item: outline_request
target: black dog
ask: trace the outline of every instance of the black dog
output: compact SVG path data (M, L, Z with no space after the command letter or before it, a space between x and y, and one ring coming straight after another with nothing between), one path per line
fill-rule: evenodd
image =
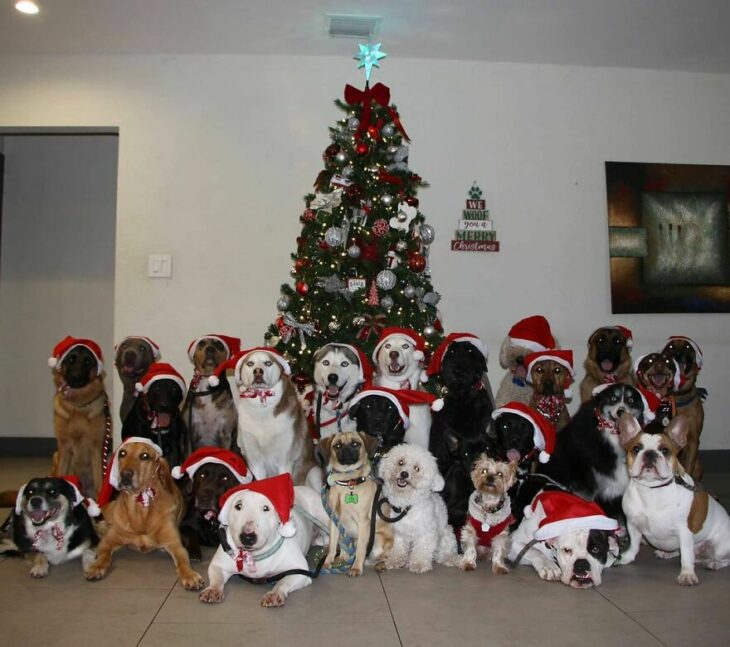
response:
M379 458L395 446L404 442L405 430L404 422L394 403L380 391L376 389L365 389L352 399L348 414L351 420L356 421L357 431L365 433L377 439L377 445L372 455L374 465L378 463Z
M623 412L630 413L638 419L642 419L644 408L642 397L638 390L627 384L615 384L599 387L601 391L590 401L583 404L567 426L558 433L555 450L548 463L542 466L541 472L564 486L570 491L588 500L594 500L602 506L608 515L618 519L622 518L621 499L629 481L625 463L625 452L619 440L618 421Z
M180 525L180 530L183 544L188 551L191 561L198 561L202 560L201 545L210 546L216 546L220 543L218 531L219 527L218 515L220 511L219 499L228 489L239 485L239 481L228 467L219 463L208 462L200 466L195 472L192 479L186 477L186 482L183 486L183 494L186 504L187 511Z
M14 544L22 555L34 554L30 575L38 579L48 576L49 564L56 565L81 556L84 569L94 561L95 548L99 540L78 489L64 478L35 478L28 482L20 493L13 518Z
M122 429L122 440L135 436L147 438L158 444L163 452L163 456L171 466L180 465L189 451L189 445L179 406L183 399L183 390L175 379L161 377L150 383L148 390L137 398L132 409L124 421Z
M518 470L518 480L531 472L537 456L537 450L534 443L534 427L527 419L514 413L504 412L497 416L494 422L494 458L511 462L517 462Z

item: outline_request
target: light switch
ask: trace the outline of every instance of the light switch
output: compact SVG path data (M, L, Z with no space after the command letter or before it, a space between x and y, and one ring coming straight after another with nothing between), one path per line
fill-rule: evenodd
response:
M151 254L148 258L148 277L153 278L171 278L172 272L172 262L171 255L167 254Z

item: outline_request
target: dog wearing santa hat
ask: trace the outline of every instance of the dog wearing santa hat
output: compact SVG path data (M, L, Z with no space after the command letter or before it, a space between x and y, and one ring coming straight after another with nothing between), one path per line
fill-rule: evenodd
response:
M182 495L171 475L169 465L162 455L162 449L148 438L132 437L122 442L116 450L109 465L97 504L102 509L107 528L99 544L95 562L89 566L85 573L87 580L99 580L106 576L112 563L112 556L115 551L126 546L146 553L161 548L168 552L174 561L177 574L184 588L188 590L199 590L204 584L203 578L191 568L188 554L182 543L178 526L184 514Z
M190 454L183 464L172 468L172 476L180 483L186 510L185 516L179 525L184 546L188 551L191 561L198 561L202 559L201 545L217 546L219 542L219 499L229 489L237 485L251 482L252 476L243 458L239 455L227 449L216 447L203 447Z
M697 480L702 478L703 470L699 458L699 443L704 421L704 414L703 401L707 395L706 389L698 388L696 382L703 365L703 354L698 344L689 337L677 335L669 338L666 343L662 353L672 356L679 366L681 373L681 386L677 387L673 392L675 410L685 416L688 425L686 442L679 455L680 461L687 472Z
M601 585L603 569L614 564L618 557L618 544L615 537L619 522L605 514L601 507L594 502L588 502L573 494L561 490L539 491L524 511L525 516L510 537L510 561L514 566L524 562L531 565L543 580L558 581L575 588L584 589Z
M552 333L549 323L546 318L540 315L534 315L520 320L510 329L501 346L499 358L500 364L506 371L498 389L496 397L496 406L499 407L508 402L518 401L528 404L532 396L532 386L527 380L527 371L524 357L531 353L559 347Z
M217 367L208 382L215 387L228 369L232 369L234 379L239 388L237 442L246 458L248 467L256 479L272 477L286 472L291 474L295 484L309 483L317 491L321 485L321 470L315 465L313 444L304 412L290 377L291 369L285 358L273 349L257 347L241 351Z
M306 554L322 528L328 528L329 521L318 494L304 486L294 487L290 473L286 473L232 488L221 497L220 505L221 543L210 563L208 571L209 586L200 593L200 601L207 603L221 603L224 598L224 585L234 575L258 581L265 581L269 578L283 575L261 601L263 607L278 607L284 605L289 594L311 584Z
M122 439L133 437L145 437L154 442L162 448L162 454L171 466L180 464L188 454L190 445L186 429L183 423L180 408L185 391L185 382L181 375L168 363L158 362L153 364L136 385L138 396L122 427Z
M633 345L633 337L631 331L623 326L605 326L599 328L592 333L587 342L588 352L584 365L586 373L580 384L581 403L592 400L593 394L593 389L602 384L626 383L634 384L633 376L631 372L631 349Z
M99 346L95 341L67 336L55 346L48 362L53 371L53 378L56 391L53 400L53 422L58 448L54 458L53 474L75 474L80 480L82 491L89 494L98 492L102 481L102 467L106 452L111 450L112 424L108 397L105 391L103 357Z
M553 423L559 431L568 424L570 418L566 403L572 396L571 385L575 376L573 368L573 354L571 350L551 349L528 354L524 359L527 372L526 381L533 386L533 394L528 404Z
M114 364L123 387L122 402L120 406L120 421L123 423L132 408L137 397L136 384L144 375L148 371L150 366L161 359L161 352L159 347L150 337L140 336L126 336L115 345L115 357Z
M373 369L365 353L357 347L347 344L334 342L326 344L317 350L314 355L313 389L305 397L305 403L309 406L308 418L313 427L316 438L324 438L342 431L355 431L357 427L356 422L349 417L348 413L352 398L362 389L364 384L372 380Z
M219 334L208 334L193 340L188 347L188 356L194 367L194 374L183 405L182 418L186 427L192 451L202 447L221 447L238 452L236 440L237 428L237 409L228 380L219 380L216 387L211 386L208 380L218 366L240 351L241 339Z
M99 541L91 519L101 513L94 500L84 498L81 492L79 480L73 476L60 477L34 478L19 489L13 519L14 543L20 553L32 557L31 578L44 578L49 574L49 564L57 565L81 557L83 570L87 569L96 557L95 549Z

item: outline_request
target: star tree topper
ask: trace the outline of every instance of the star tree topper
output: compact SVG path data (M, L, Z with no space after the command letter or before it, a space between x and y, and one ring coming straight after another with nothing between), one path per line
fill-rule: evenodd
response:
M386 57L386 53L380 51L381 43L372 44L368 43L366 44L359 44L359 54L354 57L354 58L359 61L358 69L364 67L365 69L366 82L370 82L369 81L373 66L380 68L379 67L379 60Z

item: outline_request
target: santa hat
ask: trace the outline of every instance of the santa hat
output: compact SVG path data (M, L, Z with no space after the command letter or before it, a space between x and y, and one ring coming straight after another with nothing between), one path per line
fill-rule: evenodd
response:
M494 421L501 415L507 413L515 414L525 419L533 425L533 443L536 448L540 450L539 457L539 463L547 463L555 449L556 441L556 429L552 423L538 412L522 402L512 401L493 411L491 416Z
M563 384L565 396L569 398L572 397L572 391L569 387L575 377L575 373L573 367L573 350L553 349L530 353L525 357L524 362L526 369L526 381L531 384L531 371L534 364L543 361L554 361L567 369L570 375Z
M131 336L126 336L119 341L114 347L115 352L121 344L128 340L133 339L141 339L148 343L152 350L154 359L159 361L161 354L160 347L153 340L148 337L139 335L129 335Z
M360 383L370 382L372 378L373 372L372 364L363 350L353 345L339 342L331 342L331 345L347 348L348 349L357 356L360 364L360 369L358 379Z
M425 342L422 336L412 329L401 327L388 327L383 330L371 355L373 362L377 363L377 356L380 349L391 336L398 335L406 337L410 339L415 347L414 358L418 361L424 360Z
M408 429L410 425L410 406L417 405L428 405L432 410L437 411L443 408L443 400L425 391L407 390L409 389L396 390L378 386L369 386L358 393L350 402L350 408L365 397L372 396L387 398L396 408L403 424L404 429Z
M656 412L661 404L661 400L657 395L642 387L637 388L641 396L644 409L643 416L644 422L647 424L653 421L656 417Z
M201 447L195 451L179 466L175 466L171 471L173 478L180 479L185 475L192 479L197 470L206 464L212 463L222 465L228 468L233 474L239 483L244 484L249 483L253 478L251 473L248 469L246 463L242 457L229 450L218 447Z
M672 357L672 361L674 365L675 369L672 386L675 391L683 385L685 381L685 378L677 360ZM642 361L648 356L652 354L661 355L661 353L650 353L639 356L633 363L633 370L635 375L639 377L641 373L639 367Z
M90 351L93 355L97 362L97 374L100 375L103 370L103 358L100 346L95 342L89 339L75 338L71 336L67 336L55 346L52 352L52 356L48 360L49 367L54 368L58 368L65 357L72 349L81 346Z
M589 345L594 336L600 331L605 329L616 330L623 336L626 341L626 345L628 349L631 349L633 345L633 336L631 330L623 326L616 325L614 326L603 326L595 330L591 335L588 342Z
M217 334L207 334L193 340L190 344L187 351L188 357L192 363L194 359L194 354L198 343L205 339L213 339L222 343L227 353L226 360L240 351L241 342L240 338Z
M98 506L101 508L110 502L113 496L115 490L119 490L120 480L120 473L118 461L118 455L121 449L127 445L133 443L139 443L146 444L157 453L160 458L163 454L162 449L152 441L147 438L132 436L122 442L116 449L109 462L102 486L98 498Z
M78 477L74 475L68 475L55 477L66 481L71 487L74 494L71 503L72 508L82 504L84 505L89 516L93 517L97 517L101 515L101 510L97 504L93 499L84 497L80 489L80 481ZM22 501L25 489L28 483L25 483L19 490L16 500L15 509L15 513L19 515L22 514Z
M137 392L147 394L152 383L159 380L172 380L176 382L184 394L186 387L185 382L181 375L168 363L159 362L151 365L147 372L135 386Z
M213 387L219 386L221 376L223 376L228 369L233 369L236 381L240 386L241 382L239 376L240 367L248 356L256 352L264 352L269 354L273 360L277 362L285 375L290 376L291 372L290 366L286 359L274 349L270 347L256 347L243 350L230 357L226 362L219 364L208 379L208 384Z
M550 326L546 318L540 315L535 315L523 319L514 324L507 334L511 345L525 347L533 351L541 351L556 347L556 343L551 331Z
M427 371L427 375L431 377L440 373L442 365L443 358L451 344L458 342L467 342L476 347L483 356L486 362L488 358L488 351L486 346L479 337L470 333L450 333L442 342L435 351L430 361Z
M537 504L541 505L546 516L539 523L538 529L534 532L534 539L540 541L548 540L559 536L568 531L583 529L589 529L615 531L619 528L618 522L614 519L607 516L604 511L597 503L587 501L573 494L562 491L546 491L536 496L532 503L525 511L526 517L530 517L536 512Z
M294 505L294 488L292 478L288 472L273 477L256 481L229 489L219 498L220 512L218 516L220 523L224 526L228 526L228 518L234 495L243 491L252 491L263 495L270 501L277 513L282 524L279 529L279 534L287 539L296 535L296 527L291 518L291 512Z
M696 362L698 369L701 369L703 365L703 355L701 350L697 343L689 337L680 335L670 336L667 340L665 345L671 342L676 341L683 341L689 344L693 349L695 353L696 357Z

